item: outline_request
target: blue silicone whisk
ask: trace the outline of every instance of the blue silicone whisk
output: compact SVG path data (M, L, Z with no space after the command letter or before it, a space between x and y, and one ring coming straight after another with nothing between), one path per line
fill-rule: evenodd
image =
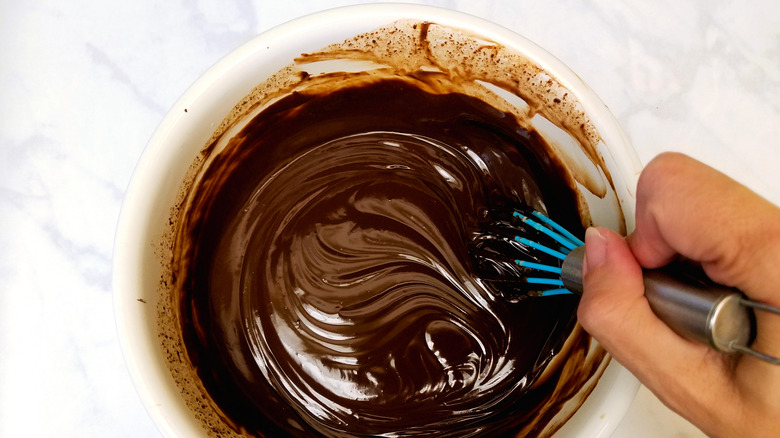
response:
M519 300L560 295L582 295L582 267L585 248L582 240L547 216L527 206L521 205L512 209L510 213L487 224L471 243L471 254L482 279L497 293L507 298ZM675 263L663 268L643 271L645 294L654 313L678 334L688 339L705 344L722 353L745 353L780 366L780 359L754 350L750 346L756 334L755 311L764 311L780 315L780 308L749 300L741 291L713 283L695 265L688 263Z

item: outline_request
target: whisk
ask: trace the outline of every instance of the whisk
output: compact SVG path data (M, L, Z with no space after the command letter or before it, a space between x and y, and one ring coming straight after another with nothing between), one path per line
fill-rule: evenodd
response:
M584 241L545 215L525 205L518 205L484 225L470 244L470 253L481 278L493 292L511 300L537 299L559 295L582 295L582 267L585 250ZM694 264L674 263L663 268L643 271L645 295L654 313L678 334L690 340L705 344L722 353L745 353L780 366L780 359L757 351L749 346L756 336L755 310L780 314L780 309L766 304L750 300L738 290L719 285L709 280Z

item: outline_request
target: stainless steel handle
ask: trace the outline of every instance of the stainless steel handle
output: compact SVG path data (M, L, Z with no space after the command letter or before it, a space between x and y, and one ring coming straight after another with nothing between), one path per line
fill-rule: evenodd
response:
M780 314L780 309L747 300L742 293L734 289L722 286L697 276L683 266L673 266L652 270L644 270L645 295L654 313L679 335L693 341L709 345L717 351L725 353L740 352L750 354L772 363L780 365L780 359L763 354L748 348L756 333L755 319L753 308ZM585 247L581 246L571 251L564 261L561 270L561 279L567 289L576 294L582 294L583 289L582 274Z
M755 323L752 311L741 304L742 294L732 289L717 285L701 282L680 272L672 273L665 269L644 270L645 295L654 313L678 334L688 339L712 346L715 350L726 353L737 352L736 346L747 346L753 340Z

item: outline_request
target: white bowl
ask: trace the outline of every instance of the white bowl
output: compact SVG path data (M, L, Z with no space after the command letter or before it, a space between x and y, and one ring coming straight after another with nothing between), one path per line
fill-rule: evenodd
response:
M566 66L541 48L515 33L492 23L454 11L408 4L374 4L330 10L300 18L263 33L222 59L196 82L171 109L151 139L135 170L124 201L115 240L113 276L115 311L120 342L132 379L145 406L165 437L187 437L204 436L205 432L186 405L169 371L158 339L157 320L157 289L162 270L156 243L165 231L170 211L180 192L180 186L193 160L229 111L261 81L292 62L295 57L402 19L431 21L474 34L516 50L540 66L576 97L601 136L598 150L612 175L616 195L628 229L633 228L634 202L633 191L640 168L638 160L612 115L595 94ZM635 378L617 363L612 361L585 402L555 435L563 437L607 437L614 430L632 401L639 385ZM600 222L597 208L591 208L596 222Z

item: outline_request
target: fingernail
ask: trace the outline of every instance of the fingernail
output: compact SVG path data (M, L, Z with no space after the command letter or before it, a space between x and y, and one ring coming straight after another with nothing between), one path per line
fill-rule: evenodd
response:
M590 227L586 230L585 237L585 267L587 270L596 268L604 263L606 259L606 239L596 227Z

